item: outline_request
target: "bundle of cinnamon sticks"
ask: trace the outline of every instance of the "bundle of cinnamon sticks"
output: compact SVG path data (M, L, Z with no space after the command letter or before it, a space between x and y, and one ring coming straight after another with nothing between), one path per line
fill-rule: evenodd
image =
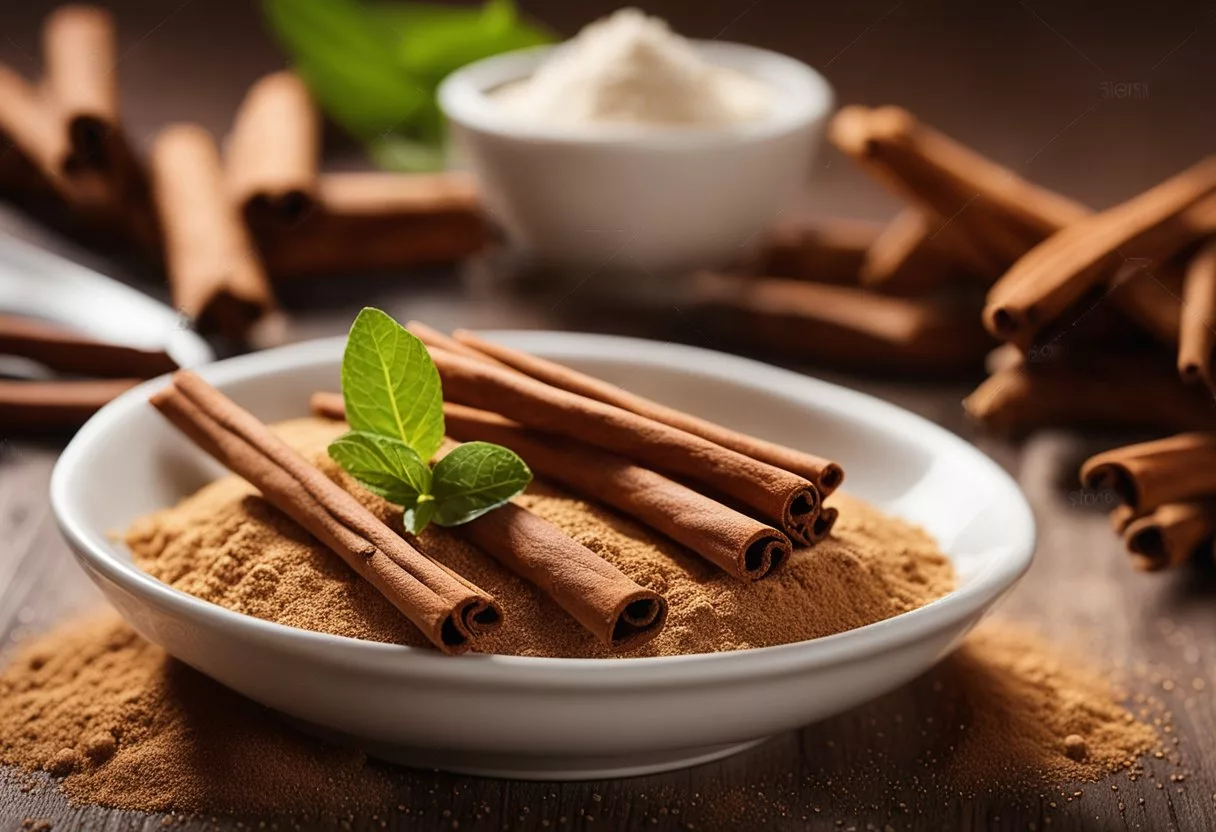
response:
M66 5L55 10L43 24L45 77L37 86L0 65L0 196L94 244L120 242L153 258L165 271L175 306L203 332L216 332L242 342L253 326L275 313L274 280L298 275L383 270L462 259L484 246L487 234L472 181L461 175L410 176L387 173L324 173L319 170L320 117L303 83L292 72L276 72L256 82L241 105L223 154L214 138L199 125L169 125L155 138L146 167L133 151L122 127L118 105L116 28L110 13L93 5Z
M455 440L500 442L515 451L542 477L589 500L602 502L702 557L739 581L755 581L772 574L793 556L794 545L811 545L831 534L838 512L822 503L844 480L841 466L818 456L748 436L662 405L566 367L457 331L452 337L415 322L408 327L425 342L443 382L446 431ZM194 443L260 490L264 498L305 528L381 592L441 650L454 654L477 648L478 640L512 614L485 592L427 555L426 535L410 536L381 522L363 503L375 498L339 470L328 476L287 446L263 424L191 372L179 371L151 402ZM592 635L614 651L632 650L655 637L665 625L667 602L659 592L636 583L613 564L517 503L508 503L446 532L461 535L485 554L538 587ZM342 395L322 392L313 396L313 411L329 419L346 417Z
M739 580L754 582L774 573L793 555L794 546L810 546L830 535L839 512L822 502L842 484L844 473L838 464L809 453L761 440L667 407L570 368L459 331L449 336L413 321L407 327L426 344L443 382L447 434L459 441L490 441L513 449L539 476L588 500L601 502L668 538ZM619 631L631 647L661 627L661 607L602 559L576 550L517 507L507 507L454 529L500 562L536 583L604 642L615 647ZM341 394L321 392L312 397L315 414L341 420L346 412ZM630 613L637 601L650 599L642 614Z

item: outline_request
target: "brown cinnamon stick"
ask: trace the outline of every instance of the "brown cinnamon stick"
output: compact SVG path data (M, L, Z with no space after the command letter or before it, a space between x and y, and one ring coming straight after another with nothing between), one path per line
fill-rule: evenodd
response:
M1155 571L1181 565L1203 550L1210 550L1216 534L1216 509L1211 502L1196 501L1161 505L1150 514L1130 522L1124 532L1124 541L1132 557L1134 566L1143 571Z
M1145 252L1154 257L1168 256L1195 238L1191 223L1178 220L1186 211L1216 191L1216 156L1210 157L1140 195L1106 211L1079 220L1026 253L991 289L984 312L985 325L995 336L1024 345L1109 274L1116 251L1124 257Z
M530 428L567 437L622 455L645 467L698 481L742 503L797 541L809 542L820 505L819 495L813 483L797 475L713 443L705 439L620 408L565 391L515 372L433 348L430 353L439 371L446 400L494 412Z
M313 209L317 194L317 171L320 141L320 118L305 83L293 72L281 71L262 77L250 88L238 111L225 148L225 160L229 191L233 200L242 210L248 222L255 227L263 223L296 223Z
M841 485L845 471L836 463L814 454L759 439L661 404L560 364L486 340L467 330L456 330L452 338L463 346L544 383L636 414L648 419L700 437L721 446L793 473L813 483L822 498L828 496Z
M1192 383L1200 381L1216 392L1213 370L1213 352L1216 347L1216 238L1206 244L1186 267L1184 282L1178 343L1178 368L1183 379Z
M879 234L867 250L859 271L858 282L862 287L887 294L910 296L924 295L954 280L964 272L936 239L937 229L932 218L923 209L909 208L900 212Z
M177 365L165 352L158 350L146 350L98 340L69 329L35 319L0 313L0 353L27 358L52 369L67 373L104 377L137 378L146 379L174 370Z
M1137 519L1137 512L1129 506L1121 503L1114 508L1109 514L1108 517L1111 527L1118 535L1122 536L1133 520Z
M1112 425L1131 427L1152 427L1170 430L1199 430L1216 426L1216 412L1209 398L1181 383L1173 369L1145 359L1111 354L1076 366L1059 361L1032 365L1018 364L994 373L962 402L969 416L995 430L1018 435L1037 427Z
M641 646L658 635L666 622L667 602L660 594L639 586L610 563L565 534L546 520L513 503L509 503L452 530L543 590L582 625L613 650L626 651Z
M755 255L748 264L748 271L759 275L811 280L823 283L844 284L855 284L867 253L880 231L874 224L857 221L834 220L832 221L787 223L776 228L763 242Z
M463 344L454 338L419 321L412 320L406 323L406 328L426 345L469 358L488 362L504 368L513 369L506 364L484 353Z
M64 163L67 170L86 168L105 170L113 167L119 118L116 68L117 58L113 19L106 9L92 5L69 4L58 7L48 17L43 28L43 49L47 94L59 109L66 123L72 154Z
M445 420L448 434L463 441L484 440L512 448L540 477L561 485L589 499L603 502L688 548L739 579L750 581L764 577L785 563L792 549L789 541L781 532L665 477L622 458L567 439L531 431L494 414L448 403L445 407Z
M773 279L751 279L711 273L695 274L687 307L708 315L718 328L751 349L768 351L788 360L813 360L861 370L903 370L934 374L947 374L979 366L992 344L970 307L947 301L902 298L878 294L858 288Z
M258 226L255 232L269 272L277 279L301 276L395 269L461 260L481 250L489 239L474 180L465 174L450 172L436 174L336 173L320 175L317 186L317 206L289 227Z
M1085 462L1081 469L1081 480L1088 488L1109 488L1137 514L1143 514L1166 504L1193 500L1198 497L1216 494L1216 433L1186 433L1167 438L1121 447L1095 455Z
M319 391L313 393L310 397L309 404L310 410L313 414L322 418L338 421L344 421L346 417L344 399L341 393Z
M82 424L100 408L119 395L139 383L142 379L108 379L104 380L30 381L14 381L0 380L0 430L54 430L76 427Z
M254 323L271 311L275 305L260 259L226 190L218 151L212 137L200 126L181 124L165 128L154 142L150 160L156 203L164 233L166 267L175 306L205 331L213 330L235 339L245 339Z
M461 654L474 646L476 638L499 625L502 614L492 597L422 554L271 432L266 426L191 372L178 371L172 384L152 397L152 404L199 446L260 490L265 498L341 557L350 567L379 590L442 651Z

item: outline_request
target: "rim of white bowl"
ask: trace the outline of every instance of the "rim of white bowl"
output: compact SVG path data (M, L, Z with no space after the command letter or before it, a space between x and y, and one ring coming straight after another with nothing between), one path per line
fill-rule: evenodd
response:
M439 105L450 121L482 132L536 142L593 145L627 145L653 149L685 149L691 146L725 145L761 139L796 131L831 111L834 99L832 88L825 78L812 67L788 55L754 46L730 42L693 40L692 45L712 63L737 69L766 84L775 93L770 114L758 120L741 124L706 127L654 127L642 125L557 125L526 121L504 110L490 95L491 91L532 74L551 53L567 48L567 44L539 46L500 54L466 65L447 76L436 91Z
M1009 590L1031 565L1036 534L1033 514L1020 489L1002 468L969 443L918 415L864 393L753 360L697 347L615 336L538 331L486 331L483 336L542 354L559 350L565 358L608 358L647 364L731 382L753 384L795 400L818 400L827 391L836 402L823 408L845 417L865 409L892 431L918 435L926 445L957 449L1004 486L1015 519L1006 528L1010 539L1005 554L967 584L922 607L868 625L820 638L760 648L664 657L553 658L471 653L452 658L432 649L368 641L305 630L249 616L203 600L165 584L114 553L103 531L88 529L67 497L83 452L136 409L148 407L147 396L168 383L168 375L150 380L116 398L88 420L61 454L51 477L51 506L61 530L85 565L151 604L209 627L216 626L241 631L232 638L253 638L316 661L356 672L386 674L439 683L482 683L514 688L570 689L682 686L698 683L803 672L816 667L860 661L954 627L990 607ZM262 351L195 369L218 387L290 367L331 364L339 360L346 337L338 336Z

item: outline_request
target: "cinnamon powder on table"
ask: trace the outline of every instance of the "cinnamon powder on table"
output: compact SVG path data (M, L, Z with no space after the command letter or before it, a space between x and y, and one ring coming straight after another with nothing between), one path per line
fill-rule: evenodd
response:
M781 572L756 583L743 583L688 552L620 516L537 483L519 502L622 570L636 582L665 596L669 606L667 625L659 636L627 656L667 655L732 650L794 642L842 632L920 607L954 589L953 567L927 533L843 494L831 499L842 512L833 537L811 549L797 550ZM178 589L233 610L291 626L373 641L425 646L423 636L374 589L295 524L260 499L250 485L229 476L210 484L176 506L137 521L126 535L138 566ZM606 657L613 655L540 591L448 531L432 526L422 535L423 550L494 596L504 611L504 624L481 642L487 652L535 656ZM400 510L360 488L325 455L325 444L344 430L343 424L317 419L302 419L280 424L277 431L391 525L399 523Z

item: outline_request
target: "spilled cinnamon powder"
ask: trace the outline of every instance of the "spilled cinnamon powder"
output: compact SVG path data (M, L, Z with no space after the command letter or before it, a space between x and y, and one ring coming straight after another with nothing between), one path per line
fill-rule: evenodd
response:
M120 808L242 815L314 816L354 812L395 804L407 776L351 750L336 748L298 733L274 714L167 656L111 614L68 622L24 648L0 675L0 764L53 774L70 800ZM664 634L633 656L730 650L813 638L877 621L931 602L954 587L951 565L926 533L843 495L832 500L842 511L833 539L795 555L783 573L745 586L620 517L543 487L535 487L522 501L670 602L669 622ZM915 685L932 685L932 719L921 713L917 734L930 742L919 781L952 796L1100 778L1128 767L1157 742L1153 730L1124 710L1107 679L1022 630L1000 622L983 625L960 649ZM126 537L139 565L185 592L238 611L279 623L353 637L423 646L423 637L372 589L237 478L214 482L180 504L135 523ZM487 648L525 655L602 656L605 650L542 594L439 528L423 537L427 551L497 596L508 621ZM310 419L284 424L279 430L348 488L356 488L320 451L341 426ZM869 731L874 747L910 741L904 731ZM388 521L398 511L359 489L359 497ZM861 776L899 782L907 772L870 767ZM828 775L813 788L839 792L841 781Z
M781 573L748 585L619 515L537 484L519 501L622 570L636 582L665 596L670 607L666 628L657 638L626 656L671 655L751 648L811 639L866 625L922 606L954 589L953 567L928 533L844 495L832 497L842 513L832 538L811 549L797 551ZM229 476L207 486L180 504L136 522L125 537L139 567L180 590L233 610L286 625L374 641L426 647L426 640L388 601L294 523L260 499L250 485ZM608 657L610 652L539 590L450 533L432 525L420 538L423 550L494 596L504 610L504 625L479 643L489 652L535 656ZM324 454L325 443L343 431L342 425L316 418L284 422L276 430L392 526L399 522L400 510L360 488Z

